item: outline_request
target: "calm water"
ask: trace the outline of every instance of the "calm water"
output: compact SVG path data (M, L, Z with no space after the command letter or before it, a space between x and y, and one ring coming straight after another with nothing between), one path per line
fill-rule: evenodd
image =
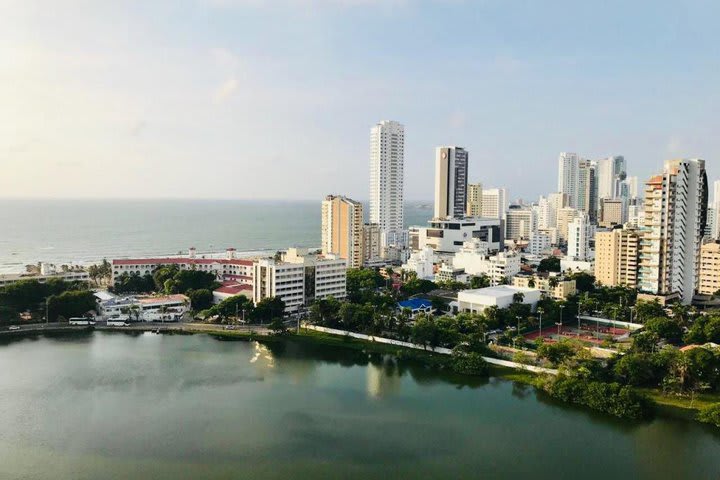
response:
M132 256L170 255L194 246L201 252L217 252L231 246L241 251L285 248L291 246L319 247L320 243L320 202L266 202L219 200L146 200L128 201L106 200L19 200L0 199L0 273L22 271L25 265L44 261L54 263L93 262L103 258L111 259ZM406 223L423 225L432 214L431 210L410 203L406 208Z
M515 478L552 479L717 479L720 472L720 437L710 429L690 422L658 420L648 424L630 425L540 400L534 391L499 380L467 386L461 377L449 377L417 367L341 350L305 346L289 343L268 348L255 343L220 341L207 336L128 335L99 333L65 338L26 340L0 345L0 479L268 479Z

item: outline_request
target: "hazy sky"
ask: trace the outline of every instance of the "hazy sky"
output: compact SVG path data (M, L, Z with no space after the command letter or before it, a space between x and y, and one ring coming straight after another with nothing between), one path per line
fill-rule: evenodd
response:
M717 175L720 155L720 2L639 1L347 0L177 0L160 1L0 0L0 196L128 197L317 198L332 192L363 199L368 197L369 128L380 119L395 119L406 125L406 198L431 200L434 146L454 143L470 150L470 179L491 186L507 186L511 198L531 198L556 189L556 161L559 151L575 151L591 159L616 153L626 156L630 173L645 179L669 157L705 157L712 179Z

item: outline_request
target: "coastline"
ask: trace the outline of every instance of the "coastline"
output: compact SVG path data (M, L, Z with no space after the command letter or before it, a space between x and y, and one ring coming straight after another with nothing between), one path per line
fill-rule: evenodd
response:
M104 332L139 333L152 332L162 334L187 335L205 334L219 339L241 341L257 341L263 343L273 343L292 342L353 350L359 352L392 355L402 359L421 363L429 368L450 372L449 356L427 350L420 350L325 333L302 328L299 333L292 331L282 334L275 333L267 328L259 326L243 327L226 330L224 325L206 324L199 323L163 324L142 323L128 327L104 326L80 326L36 324L31 328L13 331L0 331L0 338L19 338L30 336L99 331ZM720 401L715 395L699 394L691 404L691 400L680 397L667 397L660 390L643 388L637 390L649 398L658 416L700 423L696 417L701 407ZM529 371L489 364L489 376L534 387L540 393L537 383L541 376ZM474 378L471 374L466 377Z

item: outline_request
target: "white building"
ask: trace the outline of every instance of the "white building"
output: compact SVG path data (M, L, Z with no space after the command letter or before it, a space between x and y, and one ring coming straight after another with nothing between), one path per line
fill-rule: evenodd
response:
M707 177L704 160L698 159L666 160L663 173L652 177L646 184L644 201L645 217L640 246L640 265L638 281L638 287L642 292L665 297L679 296L684 304L690 304L698 285L701 242L707 219Z
M427 246L440 253L453 253L458 251L467 240L478 239L488 243L490 250L502 250L504 246L502 230L502 220L488 218L468 217L463 219L437 220L431 220L428 227L411 227L410 232L410 245L413 250L419 250Z
M260 259L255 262L253 268L254 283L253 288L253 300L256 304L265 298L278 297L285 301L285 313L293 313L303 306L309 306L314 300L326 298L332 296L337 299L342 299L346 297L346 276L347 268L345 260L332 255L323 256L309 253L307 249L290 248L282 256L280 260L269 258Z
M531 305L533 312L542 296L542 291L535 289L523 288L504 285L496 286L478 289L463 290L458 293L458 301L459 311L464 312L482 313L486 308L491 307L506 308L513 304L516 298L515 294L522 294L522 303Z
M483 218L504 219L508 203L506 189L502 188L494 188L492 189L486 189L482 191L482 200L481 204L482 216Z
M568 259L579 261L585 261L591 259L590 242L592 235L592 226L589 221L587 214L583 213L570 222L568 226L568 248L567 255Z
M622 185L626 178L626 163L623 156L611 156L597 161L597 190L599 199L608 198L610 199L622 197Z
M434 277L434 272L433 267L435 259L433 248L426 246L421 249L412 253L406 263L403 264L401 268L406 271L415 272L418 279L423 279L432 280Z
M505 252L499 252L493 255L489 254L488 243L477 240L472 240L464 243L463 247L453 256L452 263L453 267L459 269L464 269L465 273L476 276L480 276L485 275L489 277L492 285L497 285L503 283L519 273L521 269L521 256L515 253Z
M580 157L575 153L561 152L558 159L558 192L567 195L568 201L568 205L572 207L577 207L579 174L579 167Z
M464 148L455 146L442 146L436 148L435 173L435 191L434 218L438 219L455 218L461 218L465 216L467 205L467 192L468 182L467 175L469 154Z
M95 295L98 299L98 310L101 317L107 321L171 322L180 320L190 307L190 302L188 297L179 294L158 296L131 296L119 297L103 293Z
M241 283L252 284L252 272L253 260L236 258L236 250L232 248L227 249L225 258L209 258L204 257L198 258L195 249L191 248L188 257L149 258L135 259L112 259L112 281L116 282L118 277L124 273L141 275L152 274L155 269L164 266L176 265L180 269L193 269L213 273L220 282L235 281Z
M505 239L516 240L529 239L531 234L537 227L536 225L534 212L531 208L521 205L510 205L506 213L505 234Z
M547 251L551 249L552 242L551 235L543 231L537 231L533 232L530 236L530 240L528 244L528 252L532 255L540 255Z
M397 122L384 120L371 128L370 153L370 182L369 219L371 223L378 224L383 234L383 246L403 244L406 239L403 231L404 227L404 213L403 209L404 193L404 126Z
M720 180L715 180L713 183L713 203L714 217L713 224L714 222L713 238L720 239Z

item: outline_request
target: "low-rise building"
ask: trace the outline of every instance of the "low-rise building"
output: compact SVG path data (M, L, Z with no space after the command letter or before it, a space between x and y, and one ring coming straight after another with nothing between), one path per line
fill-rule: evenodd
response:
M469 275L480 276L485 275L489 277L492 285L502 284L520 272L521 258L519 254L510 252L499 252L493 255L489 254L488 244L476 239L464 243L463 247L454 256L452 262L454 268L464 269L465 273Z
M435 282L456 282L467 283L468 276L463 268L455 267L450 264L446 263L442 263L435 274Z
M0 275L0 287L12 284L21 281L31 280L41 283L46 283L48 280L57 279L63 280L69 282L79 281L84 282L90 282L88 271L76 269L64 272L53 272L42 274L4 274Z
M422 249L411 254L410 257L406 263L401 266L402 270L415 273L418 279L426 279L431 280L434 276L434 267L435 255L433 249L427 246Z
M413 320L419 313L429 314L433 313L434 310L432 306L432 302L430 300L419 298L414 298L404 301L398 302L398 308L402 310L402 309L406 309L410 310L410 316Z
M95 296L98 300L98 311L101 317L107 321L171 322L180 320L190 307L190 301L188 297L180 294L152 296L126 296L122 297L105 294Z
M544 273L525 274L521 273L513 278L513 286L521 288L526 288L539 290L546 295L559 300L563 300L576 293L576 280L567 278L562 275L544 272Z
M286 313L292 313L304 306L308 306L316 299L323 299L331 296L337 299L344 299L346 295L346 276L347 270L346 261L333 255L321 255L309 253L307 249L290 248L279 259L269 258L258 259L253 266L253 300L256 304L265 298L278 297L285 301Z
M477 239L487 243L490 250L497 251L504 249L503 228L503 223L501 219L473 217L458 219L436 219L429 221L429 227L411 227L409 234L410 248L415 251L430 247L437 252L452 253L459 251L463 243L472 239Z
M516 302L521 296L521 303L530 305L534 311L542 295L540 290L525 288L514 287L505 285L500 285L479 289L463 290L458 293L458 305L459 311L464 312L482 313L487 308L491 307L506 308ZM518 296L515 294L523 294Z
M253 286L245 283L227 282L217 289L213 290L213 303L217 304L227 299L240 295L252 299Z

